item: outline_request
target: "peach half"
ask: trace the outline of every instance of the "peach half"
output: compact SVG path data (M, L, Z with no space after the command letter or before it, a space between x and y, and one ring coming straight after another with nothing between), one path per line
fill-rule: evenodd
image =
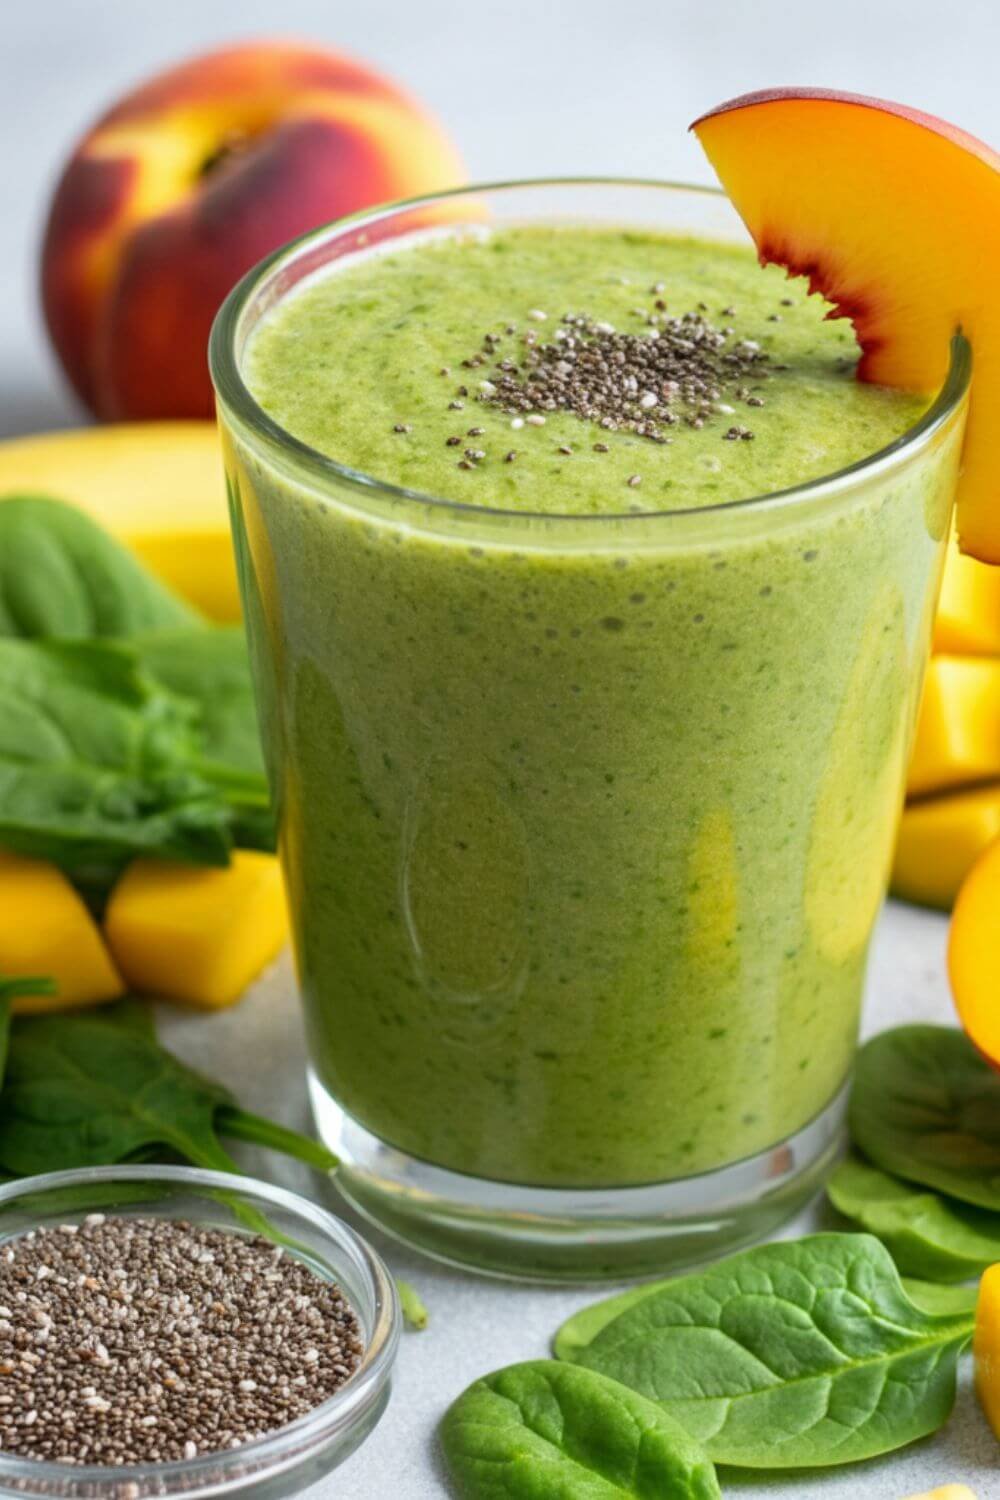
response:
M115 104L80 141L61 176L50 210L42 255L42 300L50 335L72 385L86 405L102 420L210 416L213 408L205 348L215 311L236 281L266 253L315 226L377 203L452 187L463 178L459 158L443 131L421 106L375 72L337 53L288 42L255 42L196 57L151 79Z
M973 386L957 509L957 525L961 549L987 562L1000 562L1000 454L995 435L995 413L1000 401L1000 293L996 253L1000 228L1000 155L969 134L927 114L873 98L815 89L782 89L745 95L704 114L693 127L723 186L750 231L762 262L782 265L793 275L801 275L834 306L831 315L852 320L861 352L857 375L864 380L930 394L945 380L951 335L960 328L973 346Z

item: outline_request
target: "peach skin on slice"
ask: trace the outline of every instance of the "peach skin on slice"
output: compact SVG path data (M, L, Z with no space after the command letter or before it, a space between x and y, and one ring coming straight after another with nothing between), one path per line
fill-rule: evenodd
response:
M1000 839L996 839L978 858L962 885L954 907L948 945L948 968L953 997L960 1021L969 1038L982 1056L996 1068L1000 1069Z
M861 348L858 379L930 394L944 383L952 334L960 328L972 345L975 372L956 516L961 549L987 562L1000 562L1000 455L995 428L1000 399L1000 286L997 279L997 247L1000 242L1000 155L970 135L927 114L873 98L813 89L785 89L746 94L702 116L692 125L725 190L748 227L762 262L780 264L834 304L831 316L851 319Z

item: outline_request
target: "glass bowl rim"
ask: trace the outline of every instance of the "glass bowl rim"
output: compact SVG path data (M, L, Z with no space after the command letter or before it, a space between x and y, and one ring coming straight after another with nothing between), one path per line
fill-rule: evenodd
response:
M0 1449L0 1492L14 1483L26 1493L78 1493L83 1485L94 1486L93 1492L156 1477L163 1481L162 1494L172 1493L171 1480L181 1481L176 1491L195 1500L202 1493L226 1493L281 1472L287 1455L290 1468L312 1456L364 1418L388 1380L398 1349L402 1319L395 1283L379 1254L360 1233L321 1205L292 1190L251 1176L196 1167L142 1163L76 1168L26 1177L0 1184L0 1245L4 1244L2 1214L20 1196L73 1186L121 1181L160 1183L228 1191L262 1200L310 1223L332 1248L353 1255L373 1297L373 1325L359 1369L332 1396L292 1422L236 1448L222 1448L187 1459L129 1465L68 1464L19 1456ZM191 1481L211 1471L212 1477L205 1489ZM249 1461L251 1468L242 1478L238 1471ZM221 1477L219 1471L231 1465L234 1470ZM152 1208L152 1216L169 1217ZM87 1212L102 1212L98 1205Z
M328 222L290 240L257 262L230 291L215 317L209 338L209 365L217 399L259 442L324 488L334 485L369 500L374 496L428 513L488 523L579 527L593 535L611 524L620 530L625 545L637 529L670 521L678 523L716 516L724 518L785 508L811 501L835 499L870 481L877 481L921 452L961 407L972 383L972 350L958 325L952 335L945 381L916 422L889 443L842 468L778 490L699 507L690 506L643 512L617 511L583 514L518 510L451 500L385 481L319 451L287 431L260 406L245 383L234 351L241 318L271 274L318 246L368 222L373 225L400 212L466 197L530 189L644 189L730 201L720 187L645 177L570 175L476 182L374 205Z

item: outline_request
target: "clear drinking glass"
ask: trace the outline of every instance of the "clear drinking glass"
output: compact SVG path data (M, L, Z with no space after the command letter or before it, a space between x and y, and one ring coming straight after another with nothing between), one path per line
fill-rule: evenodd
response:
M955 488L969 378L969 350L956 339L946 388L907 435L851 468L791 490L696 510L591 516L511 513L443 501L379 482L309 448L279 428L251 396L240 373L248 340L267 311L312 275L331 273L388 240L464 226L552 223L636 227L730 242L748 238L726 199L716 192L645 182L560 181L483 187L375 210L307 236L254 270L225 303L211 345L241 585L309 1035L312 1095L321 1132L343 1159L342 1192L382 1227L442 1258L507 1275L555 1278L641 1275L722 1251L770 1230L814 1192L838 1147L871 930L883 897Z

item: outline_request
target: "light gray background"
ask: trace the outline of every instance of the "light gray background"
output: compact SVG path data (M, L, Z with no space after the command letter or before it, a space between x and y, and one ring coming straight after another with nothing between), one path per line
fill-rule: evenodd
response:
M79 422L45 345L36 307L35 257L45 205L58 166L79 131L124 87L192 50L241 37L292 34L348 48L391 72L432 105L464 149L470 174L482 178L566 172L602 172L711 180L686 123L706 107L742 90L780 83L822 84L894 97L954 120L993 143L1000 142L1000 9L995 0L830 0L821 6L810 0L575 0L280 0L0 0L0 436ZM379 1241L393 1269L417 1283L431 1308L431 1329L405 1338L392 1406L376 1436L315 1494L363 1500L430 1500L446 1493L434 1449L434 1426L446 1403L477 1375L504 1363L542 1355L557 1323L596 1294L504 1287L445 1271ZM248 1105L304 1126L303 1049L290 970L285 961L235 1011L212 1019L169 1016L166 1035L190 1059L223 1075ZM726 1491L749 1500L896 1500L936 1484L965 1479L983 1500L1000 1500L999 1450L972 1400L967 1371L956 1412L942 1434L889 1459L823 1476L726 1483ZM944 920L905 908L889 907L877 937L869 988L868 1030L908 1019L952 1019L944 973ZM322 1192L315 1180L291 1171L285 1181ZM247 1157L258 1170L274 1171L274 1162Z

